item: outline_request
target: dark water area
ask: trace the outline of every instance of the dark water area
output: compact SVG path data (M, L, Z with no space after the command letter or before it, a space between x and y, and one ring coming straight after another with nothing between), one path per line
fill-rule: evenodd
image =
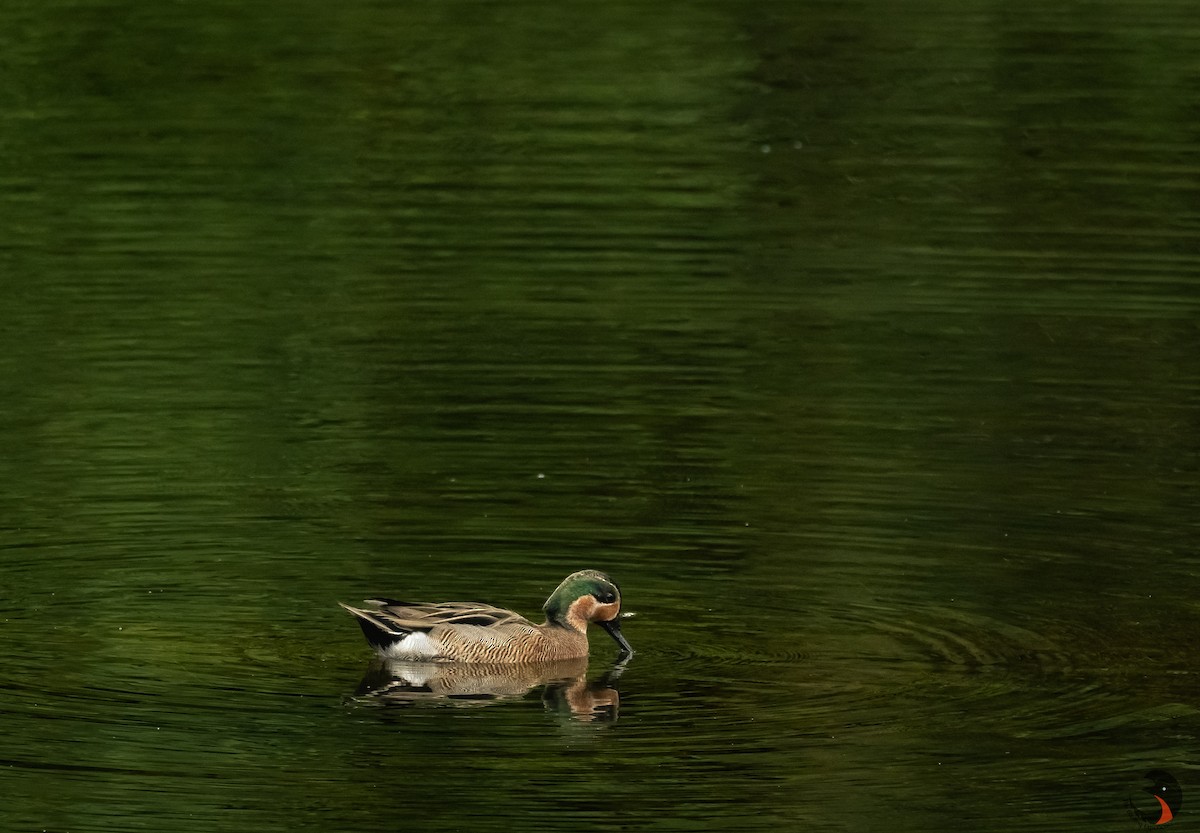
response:
M1182 787L1181 830L1200 806L1200 430L1200 20L1187 2L654 4L126 3L49 1L0 8L0 823L12 831L477 830L1133 830L1158 811L1140 775L1165 769ZM585 668L380 672L354 623L335 603L377 595L495 603L531 616L565 574L590 566L620 581L634 657L624 666L602 632Z

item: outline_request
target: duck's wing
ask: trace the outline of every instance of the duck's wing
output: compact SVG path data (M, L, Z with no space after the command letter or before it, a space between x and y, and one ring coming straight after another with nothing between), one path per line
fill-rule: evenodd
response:
M361 609L338 603L355 617L369 643L380 651L386 651L389 647L414 633L427 633L438 626L473 626L490 629L515 625L533 627L529 620L511 611L481 604L457 602L445 603L409 603L388 599L369 599L364 602L371 609Z
M388 599L370 599L365 602L375 608L371 612L381 620L402 631L409 632L416 630L425 631L440 625L469 625L492 628L515 624L532 625L529 620L512 611L484 604L464 602L430 603L409 603Z

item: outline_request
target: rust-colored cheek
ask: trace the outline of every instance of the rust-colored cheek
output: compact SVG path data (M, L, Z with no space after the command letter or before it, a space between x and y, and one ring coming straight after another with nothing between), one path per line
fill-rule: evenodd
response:
M568 619L578 621L581 625L594 619L594 612L597 606L596 600L591 595L584 595L574 601L570 606L568 610Z
M620 606L619 602L604 604L596 604L591 612L590 621L609 621L619 616Z

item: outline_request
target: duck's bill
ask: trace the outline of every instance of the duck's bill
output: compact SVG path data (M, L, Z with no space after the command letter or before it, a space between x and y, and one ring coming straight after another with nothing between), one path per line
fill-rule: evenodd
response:
M613 619L611 620L597 622L617 643L623 653L633 655L633 649L620 631L619 619Z

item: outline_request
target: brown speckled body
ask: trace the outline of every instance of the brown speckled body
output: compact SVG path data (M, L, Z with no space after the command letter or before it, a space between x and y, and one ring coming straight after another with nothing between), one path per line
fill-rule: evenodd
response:
M586 632L550 624L539 626L526 622L509 624L498 628L473 625L441 626L429 630L429 636L442 647L438 659L477 663L506 662L536 662L567 659L586 656L590 650Z

